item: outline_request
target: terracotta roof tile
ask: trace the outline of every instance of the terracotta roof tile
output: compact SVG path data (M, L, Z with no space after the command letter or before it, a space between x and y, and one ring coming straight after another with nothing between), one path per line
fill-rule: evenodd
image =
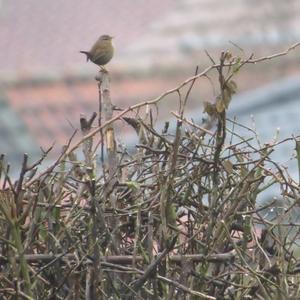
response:
M7 98L12 108L19 116L23 121L30 132L37 140L38 145L44 147L48 147L55 141L58 146L64 145L75 129L80 127L79 120L81 114L85 114L88 118L94 111L98 112L98 90L97 83L93 80L78 81L70 82L67 80L55 82L47 82L36 84L13 85L6 89ZM146 100L175 85L171 81L167 83L160 80L128 80L122 82L116 81L112 83L111 88L112 100L114 104L122 107L126 107L140 101L142 97ZM121 131L127 130L127 126L123 124L119 124Z

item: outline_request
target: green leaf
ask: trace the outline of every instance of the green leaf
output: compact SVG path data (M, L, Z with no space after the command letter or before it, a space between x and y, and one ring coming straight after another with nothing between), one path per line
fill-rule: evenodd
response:
M225 160L224 162L223 160L223 164L222 162L224 168L228 174L232 174L233 172L233 165L229 160Z
M237 90L237 85L235 81L234 80L230 80L226 85L228 90L232 93L230 94L235 94Z
M176 223L177 215L175 207L172 203L167 203L166 210L166 214L167 224L173 225L173 226L177 227Z
M209 102L203 102L204 109L203 112L209 114L207 115L212 116L216 114L217 110L216 111L216 106L213 104Z
M300 140L295 140L296 146L295 151L296 149L296 155L298 166L299 181L300 183Z
M241 63L241 59L242 58L238 57L237 56L235 64L233 65L232 70L234 74L238 72L240 69L242 65Z
M39 234L44 242L45 241L46 241L48 237L47 229L46 228L44 224L42 222L39 226Z
M226 107L225 101L223 99L219 98L216 103L216 109L218 113L221 113L225 111Z
M129 188L132 190L136 191L140 189L140 186L138 182L134 181L127 181L126 184L128 187Z

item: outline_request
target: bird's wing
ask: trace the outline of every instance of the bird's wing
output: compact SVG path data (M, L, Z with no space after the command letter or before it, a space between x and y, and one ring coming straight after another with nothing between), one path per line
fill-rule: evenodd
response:
M98 46L95 52L95 54L93 58L94 60L98 60L102 58L102 57L107 58L108 55L107 55L108 50L111 46L108 47L107 45L103 46L104 45L99 45L101 46ZM113 54L113 47L109 52L112 57Z
M93 60L96 61L100 59L105 56L107 55L102 52L98 50L97 49L96 55L93 56Z
M100 50L107 48L107 46L105 42L103 43L100 42L99 44L99 41L97 41L93 46L89 52L89 53L93 53L94 54L99 52L103 52Z

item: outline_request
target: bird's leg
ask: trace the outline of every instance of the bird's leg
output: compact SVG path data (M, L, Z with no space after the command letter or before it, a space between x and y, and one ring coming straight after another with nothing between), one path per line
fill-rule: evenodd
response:
M107 69L103 66L101 64L100 66L100 71L102 71L106 73L108 73Z

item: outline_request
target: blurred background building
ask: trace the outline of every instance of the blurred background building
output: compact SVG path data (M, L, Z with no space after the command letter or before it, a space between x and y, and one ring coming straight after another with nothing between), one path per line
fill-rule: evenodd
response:
M177 85L195 72L196 65L203 69L211 64L205 50L217 61L220 50L230 50L233 54L246 58L254 53L255 57L264 56L283 51L294 43L300 40L300 1L296 0L242 0L148 0L109 0L67 0L45 1L31 0L24 1L10 0L0 0L0 139L0 152L6 154L14 169L19 168L23 153L27 152L33 160L41 155L40 147L46 149L55 142L53 154L58 153L79 124L80 113L88 117L98 109L98 91L94 77L98 70L97 66L87 62L79 50L88 50L98 37L104 33L114 36L114 42L116 50L115 57L107 67L111 74L111 94L114 103L122 108L143 100L148 100ZM300 73L300 47L286 56L254 66L248 65L237 76L236 81L242 94L269 84L264 93L266 101L275 109L285 101L285 93L281 93L282 97L279 102L272 102L271 96L275 88L286 91L287 81ZM202 114L201 102L212 99L213 88L207 79L197 83L188 106L193 111L197 110L200 118ZM158 119L168 118L173 105L175 110L178 104L170 98L167 105L163 105ZM253 114L256 101L251 107L252 96L247 95L247 111L242 116ZM264 130L273 135L274 128L281 126L278 118L278 123L270 121ZM290 109L299 111L299 93L294 95L294 104ZM125 134L130 131L129 126L121 124ZM292 87L299 85L297 80L292 79ZM300 127L296 127L289 134L296 134ZM265 113L270 113L268 106L264 106Z

